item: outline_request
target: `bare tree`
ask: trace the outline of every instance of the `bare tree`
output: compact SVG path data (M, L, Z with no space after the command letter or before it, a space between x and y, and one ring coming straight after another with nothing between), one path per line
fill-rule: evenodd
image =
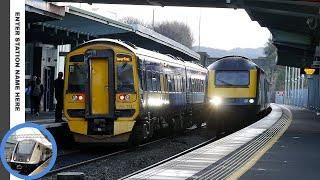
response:
M127 16L129 17L124 17L120 19L121 22L132 25L136 24L144 26L148 28L152 27L148 24L144 22L144 21L134 17L131 17Z
M155 31L163 35L180 43L190 48L191 48L194 41L194 38L190 28L188 25L181 22L176 21L172 21L172 22L167 21L155 25L154 30Z
M133 24L137 24L141 25L150 29L152 29L158 33L163 35L184 45L190 48L192 48L192 44L194 43L194 38L190 28L188 25L181 22L175 21L170 22L168 21L156 24L153 28L151 24L146 23L141 20L134 17L125 17L119 20L121 21L121 22L133 25Z

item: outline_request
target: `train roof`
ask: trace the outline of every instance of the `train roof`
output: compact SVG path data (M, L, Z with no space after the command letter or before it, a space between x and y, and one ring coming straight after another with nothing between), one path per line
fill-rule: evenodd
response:
M221 58L220 58L216 61L212 63L212 64L208 66L208 70L247 70L256 69L260 69L257 65L248 58L241 56L226 56Z
M128 49L134 53L138 56L140 55L145 56L151 57L160 60L165 61L169 63L172 63L177 64L183 66L183 65L190 69L190 68L198 70L205 72L207 71L205 67L203 67L200 65L182 60L171 55L163 54L153 51L148 50L134 45L129 42L124 42L119 40L106 38L100 38L92 40L91 40L84 43L78 47L77 48L91 43L98 42L104 43L105 42L114 43L122 46Z
M188 67L191 68L204 72L207 72L207 69L201 65L190 62L185 62L185 64L187 67L188 69Z
M39 143L51 149L52 149L52 144L47 142L41 141L38 139L23 139L16 142L30 141L32 141L36 143Z

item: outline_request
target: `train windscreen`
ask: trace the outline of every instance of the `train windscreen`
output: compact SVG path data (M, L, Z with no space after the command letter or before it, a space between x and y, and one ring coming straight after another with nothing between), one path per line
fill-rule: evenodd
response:
M21 141L20 143L19 141L16 152L17 154L26 155L32 154L34 147L36 143L32 141Z
M73 65L69 65L69 69L68 86L68 91L71 92L85 92L85 86L87 77L86 76L87 73L86 72L84 64L71 64Z
M132 92L134 91L134 87L133 72L132 64L127 62L123 62L121 63L117 63L117 88L116 88L118 92Z
M217 71L215 77L215 85L218 86L248 86L250 82L249 71Z

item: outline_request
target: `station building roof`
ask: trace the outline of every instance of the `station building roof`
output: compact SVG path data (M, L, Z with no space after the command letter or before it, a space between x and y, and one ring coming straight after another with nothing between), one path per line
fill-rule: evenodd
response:
M195 61L200 59L200 55L183 45L162 35L142 26L136 25L130 25L93 13L71 6L62 7L42 1L35 1L38 3L28 0L26 2L26 16L28 17L26 23L26 42L38 42L57 45L62 44L72 44L75 46L89 40L101 37L105 37L117 39L130 42L146 49L157 51L161 53L174 55L182 58L185 60ZM51 4L47 6L44 4Z
M80 2L87 3L101 3L124 4L152 5L163 6L181 6L204 7L233 8L241 8L245 9L251 19L258 22L263 27L267 27L273 35L273 44L278 48L278 60L277 64L298 67L305 67L311 65L315 55L316 46L319 46L320 36L320 2L315 0L216 0L212 1L204 0L189 0L191 1L179 0L172 1L170 0L137 0L133 1L129 0L80 0ZM68 2L79 2L79 0L68 0ZM61 1L59 0L49 0L52 1Z

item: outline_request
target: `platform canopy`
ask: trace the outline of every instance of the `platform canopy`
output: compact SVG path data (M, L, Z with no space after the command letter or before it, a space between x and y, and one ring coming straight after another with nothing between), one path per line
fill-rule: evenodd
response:
M205 7L228 8L244 8L252 20L256 21L263 27L267 27L273 35L273 42L278 50L278 64L283 65L299 67L303 67L310 66L314 59L316 46L319 46L320 32L320 2L315 0L133 0L63 0L70 2L96 3L125 4L149 5L164 6L180 6ZM50 0L53 1L61 1L59 0Z
M128 41L138 46L143 48L160 52L164 54L171 54L182 58L186 60L195 61L200 60L200 55L187 47L147 28L137 25L130 25L93 13L71 6L59 6L46 2L38 0L26 0L26 43L40 43L57 45L66 44L72 44L73 47L89 40L101 37L106 37Z

